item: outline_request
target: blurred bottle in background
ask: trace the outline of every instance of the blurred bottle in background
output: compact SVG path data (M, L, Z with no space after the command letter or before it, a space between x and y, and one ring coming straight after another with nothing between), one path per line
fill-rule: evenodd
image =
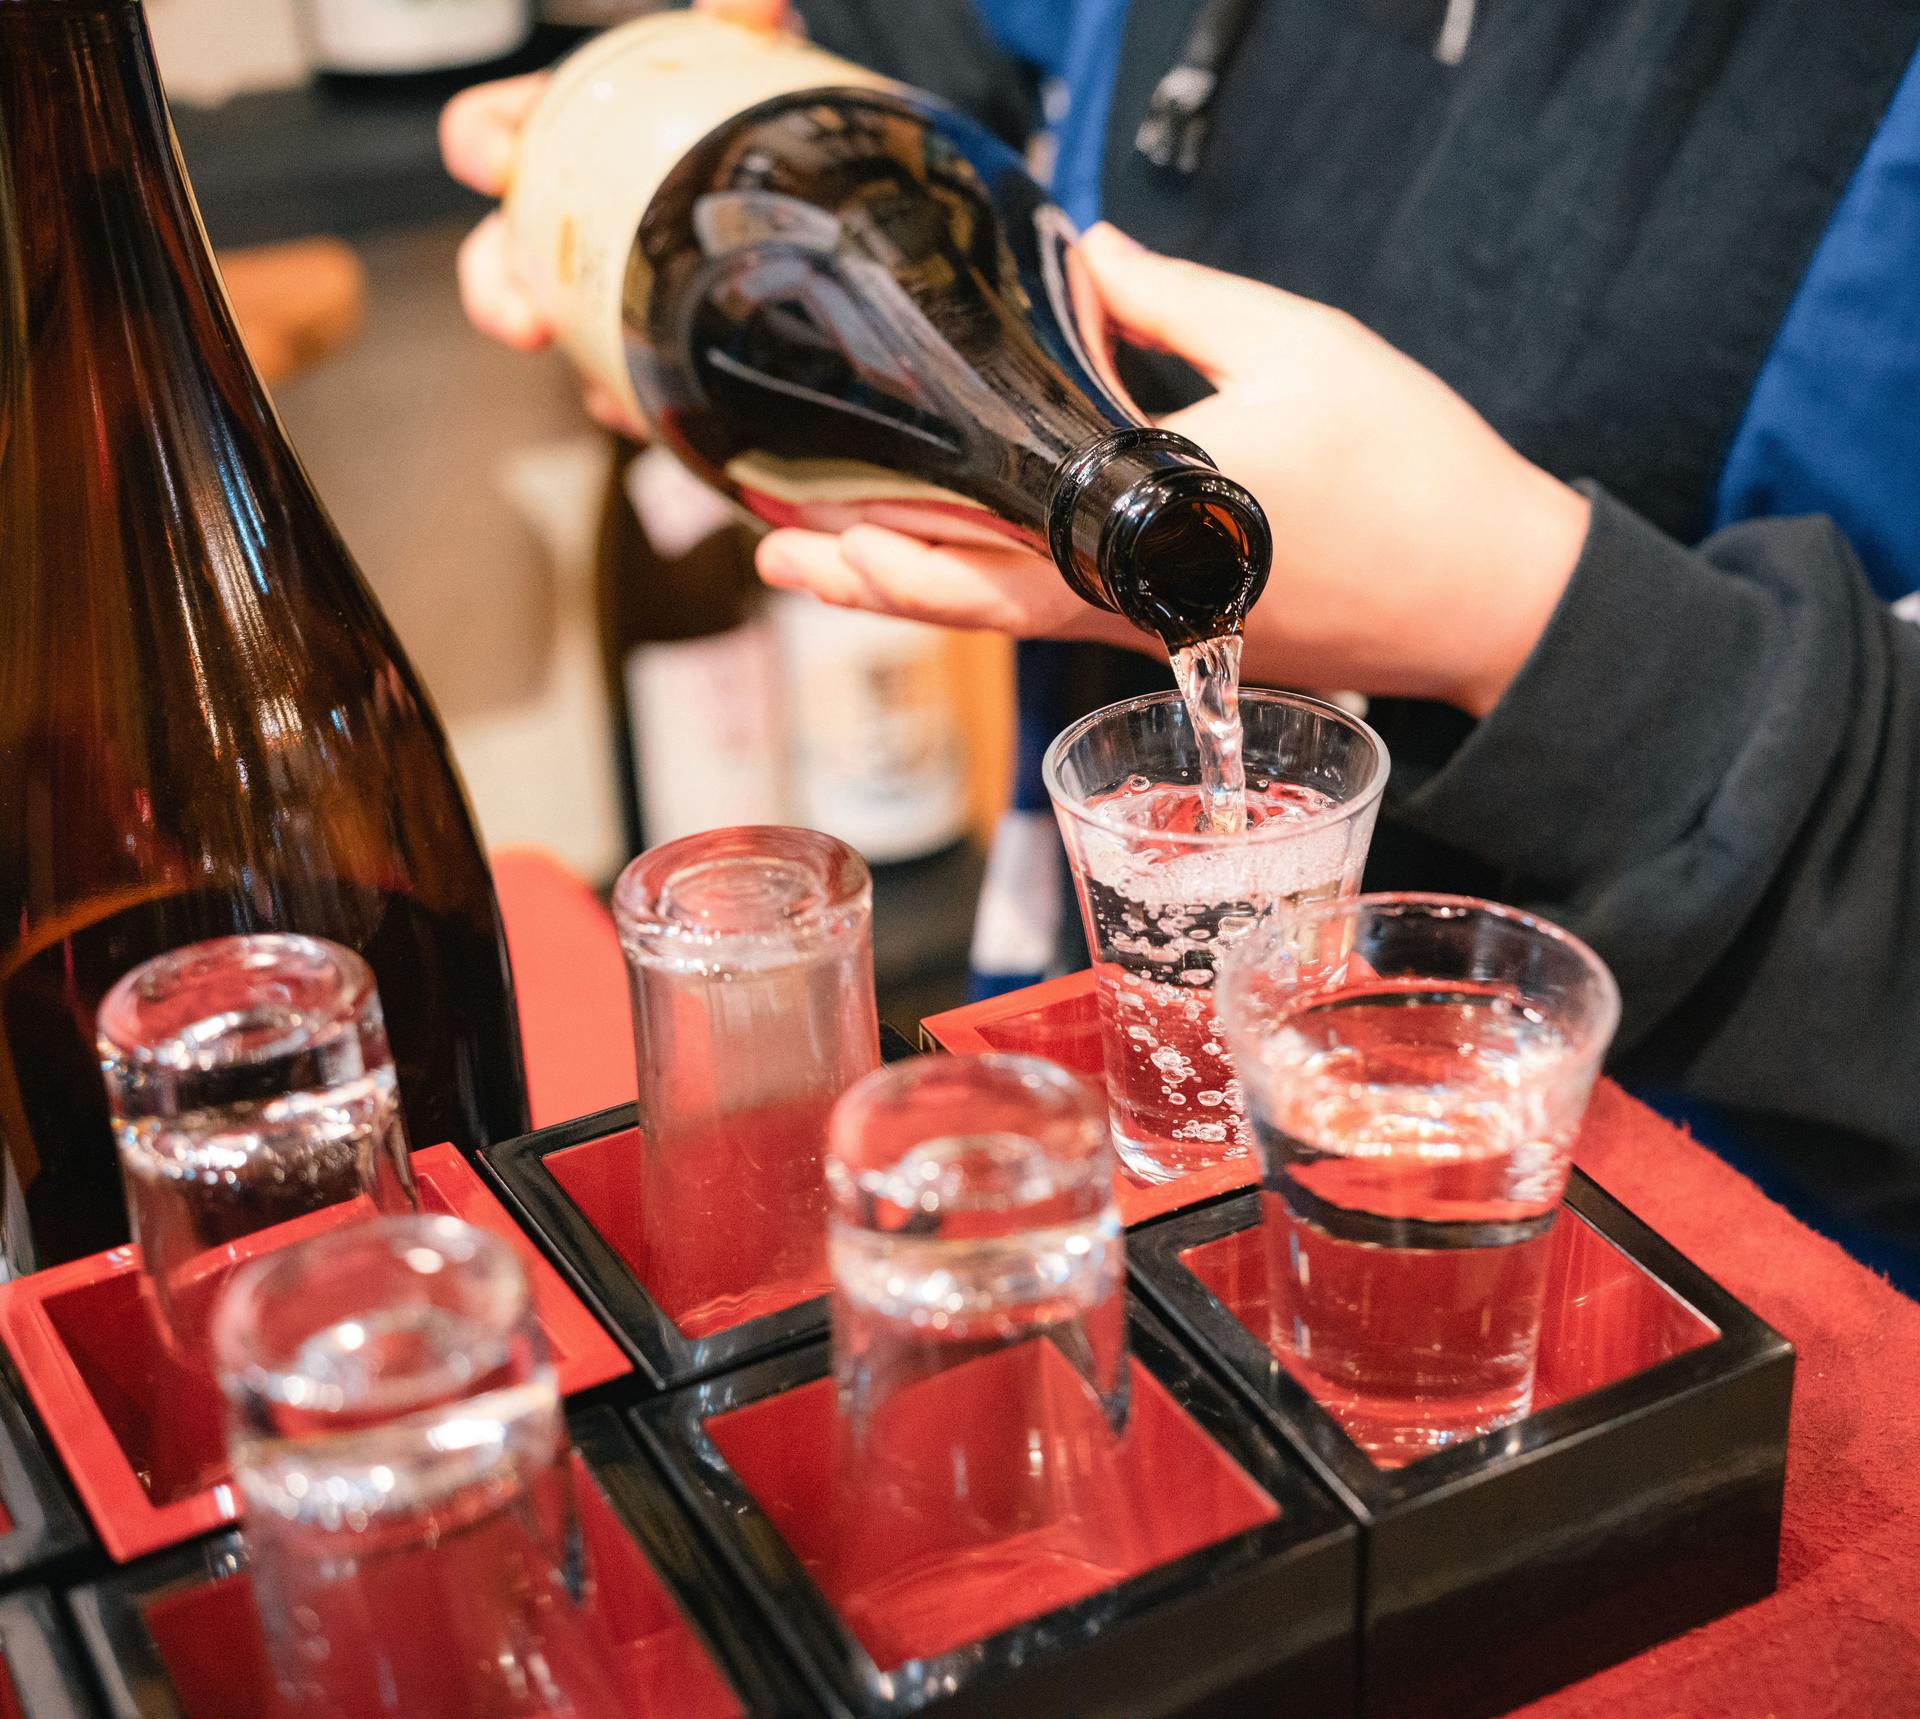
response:
M669 0L535 0L535 14L539 24L574 29L601 29L649 12L664 9Z
M303 0L303 22L313 69L324 75L386 79L470 70L477 73L510 56L527 42L534 26L530 0Z
M754 533L742 516L664 451L618 443L599 536L595 579L602 651L629 854L712 827L787 822L788 793L779 648L753 568Z
M899 619L831 607L800 593L780 593L772 603L788 680L797 821L845 840L874 864L892 864L926 857L958 842L966 832L969 812L965 727L946 636L937 628Z
M629 845L633 852L700 831L740 824L794 822L835 835L879 866L927 857L965 835L971 814L967 721L951 639L934 627L827 607L808 597L766 593L753 571L757 527L664 450L622 444L616 454L596 557L596 601Z

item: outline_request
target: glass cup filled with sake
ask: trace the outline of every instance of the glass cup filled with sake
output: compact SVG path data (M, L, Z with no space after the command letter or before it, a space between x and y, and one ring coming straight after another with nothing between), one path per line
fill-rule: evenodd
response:
M1277 912L1226 954L1217 991L1221 1023L1243 1083L1261 1160L1272 1348L1376 1464L1394 1466L1522 1418L1531 1405L1553 1230L1568 1178L1575 1134L1619 1015L1618 989L1601 959L1565 930L1516 909L1460 896L1384 894L1298 904Z
M1248 689L1239 695L1239 767L1245 775L1230 820L1221 818L1212 743L1179 693L1149 695L1102 708L1069 727L1051 745L1042 768L1065 840L1095 973L1110 1122L1119 1160L1137 1179L1159 1184L1249 1155L1251 1140L1239 1085L1215 1019L1214 984L1218 953L1275 903L1351 896L1357 889L1389 767L1385 745L1363 721L1330 704L1294 694Z

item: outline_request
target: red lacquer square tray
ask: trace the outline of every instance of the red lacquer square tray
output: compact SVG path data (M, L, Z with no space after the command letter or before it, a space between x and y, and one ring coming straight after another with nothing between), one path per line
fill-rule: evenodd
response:
M108 1554L122 1562L235 1521L238 1502L225 1474L221 1404L211 1380L177 1364L167 1353L138 1286L136 1249L120 1247L0 1285L0 1339ZM425 1210L460 1218L509 1241L528 1266L540 1319L567 1394L577 1394L628 1372L627 1358L454 1147L444 1144L414 1154L412 1162ZM284 1228L309 1228L328 1219L323 1212Z

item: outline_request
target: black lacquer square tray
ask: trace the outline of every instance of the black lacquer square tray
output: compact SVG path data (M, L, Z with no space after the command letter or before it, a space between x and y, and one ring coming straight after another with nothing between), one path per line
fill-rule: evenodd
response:
M628 1103L488 1148L481 1159L516 1215L626 1349L645 1381L656 1389L668 1388L745 1364L822 1335L827 1324L825 1295L814 1294L696 1335L681 1330L645 1284L638 1198L641 1147L636 1106ZM887 1062L915 1054L903 1035L882 1026L880 1051Z
M1181 1714L1344 1715L1355 1699L1356 1528L1299 1461L1201 1368L1140 1303L1130 1318L1134 1396L1124 1467L1109 1472L1099 1509L1124 1524L1122 1561L1093 1573L1058 1558L1050 1527L1017 1544L994 1542L990 1569L944 1551L914 1567L923 1549L895 1543L895 1524L867 1491L855 1512L835 1511L832 1489L833 1389L826 1346L817 1344L641 1405L635 1416L653 1450L833 1711L861 1715L1151 1716ZM1044 1385L1049 1368L1064 1371L1082 1400L1089 1395L1050 1341L1036 1338L990 1357L985 1365L1021 1373L1013 1396ZM937 1377L968 1395L966 1413L997 1401L992 1380L964 1377L983 1363L970 1362ZM1107 1530L1082 1512L1070 1526L1076 1535Z
M614 1409L603 1406L572 1413L579 1509L595 1585L589 1616L621 1690L636 1713L674 1715L676 1719L776 1719L818 1711L811 1694L638 1446ZM252 1719L269 1710L266 1661L241 1536L229 1531L156 1555L73 1592L69 1603L113 1719Z
M1360 1611L1361 1711L1368 1716L1497 1714L1763 1596L1775 1586L1794 1354L1788 1343L1590 1180L1575 1172L1555 1239L1533 1411L1517 1422L1395 1467L1379 1466L1346 1432L1303 1373L1288 1370L1266 1341L1266 1271L1259 1238L1260 1197L1252 1194L1171 1219L1129 1240L1134 1280L1276 1434L1286 1439L1352 1514L1364 1533Z

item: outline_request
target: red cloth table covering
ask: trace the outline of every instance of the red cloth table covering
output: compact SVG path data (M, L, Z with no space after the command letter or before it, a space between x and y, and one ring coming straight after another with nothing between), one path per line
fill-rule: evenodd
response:
M1601 1083L1590 1109L1577 1157L1593 1177L1795 1343L1799 1351L1778 1593L1768 1599L1528 1706L1528 1719L1804 1719L1840 1715L1920 1719L1920 1307L1793 1218L1742 1176L1610 1083ZM622 958L610 918L591 892L552 860L533 852L496 854L494 868L515 971L534 1121L540 1127L633 1098L634 1077Z

